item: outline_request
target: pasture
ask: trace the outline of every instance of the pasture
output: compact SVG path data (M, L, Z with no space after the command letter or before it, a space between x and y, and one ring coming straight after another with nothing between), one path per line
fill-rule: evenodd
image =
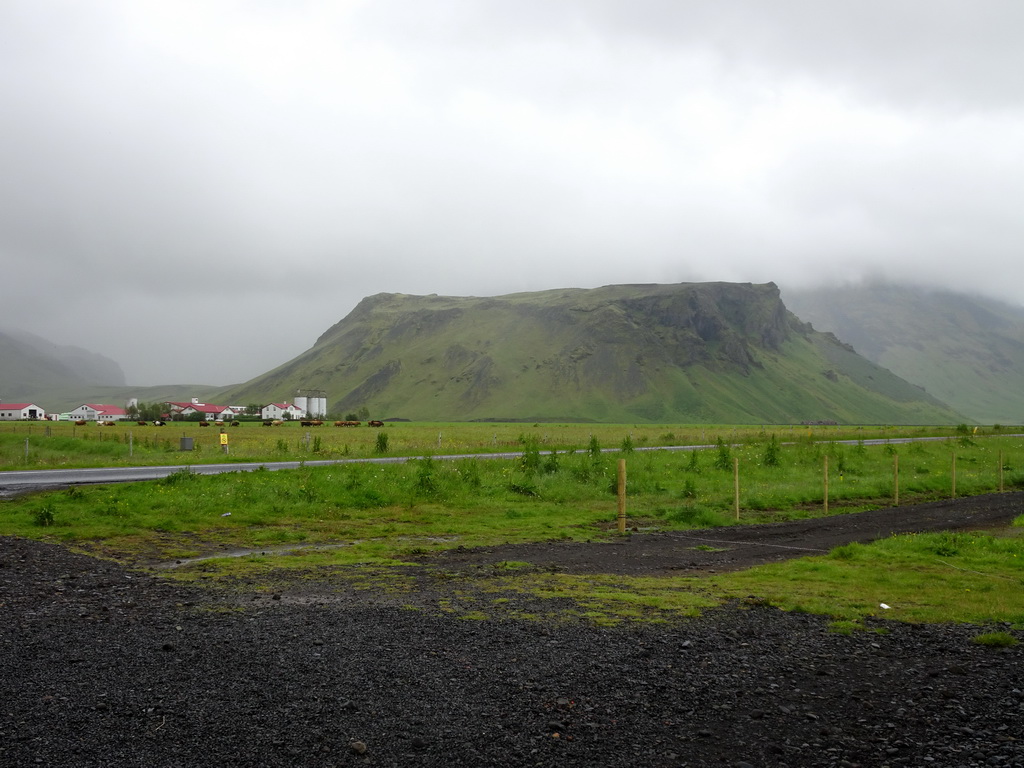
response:
M298 421L285 421L279 426L266 427L260 422L240 422L239 427L210 425L187 422L172 422L162 427L120 421L109 427L90 423L80 426L70 422L0 422L0 469L150 465L179 465L282 460L368 458L382 455L409 456L520 451L526 443L535 443L543 450L586 450L594 439L605 449L614 449L626 444L636 448L701 445L758 443L774 435L779 442L889 439L932 436L956 438L964 435L952 426L927 427L803 425L675 425L468 423L431 423L389 422L383 427L334 427L332 421L318 427L302 427ZM1003 434L1001 427L984 427L974 434L979 437ZM191 439L192 451L181 451L181 438ZM221 431L229 437L226 454L220 443Z
M271 588L283 575L330 571L336 578L402 590L411 559L449 548L557 540L601 542L617 537L617 464L625 459L628 530L656 532L798 519L892 505L897 465L901 504L948 498L954 493L965 495L1024 488L1024 438L996 430L805 427L759 428L602 425L443 424L415 425L400 422L380 429L241 426L230 431L232 454L218 454L217 431L179 424L148 432L133 426L130 457L120 428L54 426L47 435L38 425L4 425L5 463L23 469L17 450L27 437L36 466L183 462L182 470L158 482L75 488L0 502L0 534L57 540L94 554L136 564L204 558L173 569L173 577L227 586L242 579L258 590ZM792 609L831 613L842 627L879 612L868 596L880 577L890 580L889 593L902 595L900 568L906 567L913 583L928 584L927 596L906 600L916 608L892 616L909 620L1002 620L1023 624L1024 539L978 534L946 547L931 535L847 549L824 560L814 558L708 579L604 577L538 573L526 563L505 568L463 601L447 598L446 609L468 617L494 614L515 591L576 601L583 618L613 623L689 612L721 600L749 596ZM379 455L382 433L390 455L424 455L401 464L356 463L203 476L190 472L184 461L264 458L363 458ZM514 450L516 458L430 458L437 451L464 454ZM162 444L185 435L203 446L186 457ZM865 439L938 436L928 442L864 444ZM957 554L956 595L948 592L950 551ZM987 601L968 610L958 598L971 589ZM639 450L677 444L708 445L700 450ZM320 437L319 446L305 439L310 432Z

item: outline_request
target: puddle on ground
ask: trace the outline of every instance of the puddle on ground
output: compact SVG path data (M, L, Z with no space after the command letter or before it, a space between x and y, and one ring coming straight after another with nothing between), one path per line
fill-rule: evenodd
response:
M237 549L226 549L219 552L188 558L180 558L170 561L157 562L150 566L156 569L173 569L211 560L225 558L236 558L252 556L270 556L310 551L326 551L350 547L364 542L362 539L336 543L291 544L266 547ZM458 537L401 537L400 541L404 543L448 543L457 541Z

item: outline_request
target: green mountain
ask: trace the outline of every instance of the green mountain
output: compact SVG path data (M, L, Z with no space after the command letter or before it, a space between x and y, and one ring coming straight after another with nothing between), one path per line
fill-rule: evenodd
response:
M493 419L687 423L783 423L830 420L852 423L955 423L963 418L934 398L860 356L830 335L817 332L787 311L774 284L701 284L608 286L592 290L566 289L483 298L380 294L364 299L348 316L324 333L310 350L262 376L218 393L220 401L237 403L288 400L298 388L326 390L330 413L343 414L364 408L376 418L452 421Z
M870 284L785 292L787 305L799 316L821 330L831 331L854 347L861 355L919 386L974 421L981 423L1021 424L1024 420L1024 308L989 299L945 291L933 291L903 286Z

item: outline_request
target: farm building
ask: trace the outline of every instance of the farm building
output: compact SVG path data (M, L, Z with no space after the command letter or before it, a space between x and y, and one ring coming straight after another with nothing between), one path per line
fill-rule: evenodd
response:
M236 410L230 406L215 405L202 403L193 397L192 402L167 402L168 414L172 419L188 419L199 413L203 419L208 421L229 420L233 419L237 414Z
M46 415L44 410L40 407L34 404L28 403L0 403L0 420L33 420L44 419Z
M106 404L84 404L70 412L70 417L74 420L99 421L115 421L125 419L127 414L124 409L117 406Z
M261 415L264 420L297 419L301 419L306 418L306 412L292 404L286 403L272 403L263 407L261 411Z

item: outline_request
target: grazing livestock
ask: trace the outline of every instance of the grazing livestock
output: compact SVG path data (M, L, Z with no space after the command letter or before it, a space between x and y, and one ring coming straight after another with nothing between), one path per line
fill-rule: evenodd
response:
M218 420L214 422L216 426L222 426L224 425L224 421L220 420Z
M231 422L231 426L234 427L238 427L240 426L240 422L236 420L235 420Z
M300 421L300 426L303 427L309 427L313 426L313 421L309 421L305 420L304 421Z
M207 421L200 421L199 424L200 427L209 427L210 423Z
M163 421L158 420L153 422L153 426L161 427L166 425L167 424Z
M143 420L138 420L137 423L138 426L147 426L147 422Z
M83 426L87 424L87 420L77 420L73 423L78 426Z
M376 420L372 420L368 422L368 426L373 427L383 427L384 423L382 421Z
M346 420L344 421L338 421L334 422L334 426L343 427L353 427L358 426L362 423L359 421Z
M274 420L272 423L274 427L283 426L284 422L281 420Z
M273 425L273 421L271 420L265 420L262 422L262 426L267 427L269 427Z

